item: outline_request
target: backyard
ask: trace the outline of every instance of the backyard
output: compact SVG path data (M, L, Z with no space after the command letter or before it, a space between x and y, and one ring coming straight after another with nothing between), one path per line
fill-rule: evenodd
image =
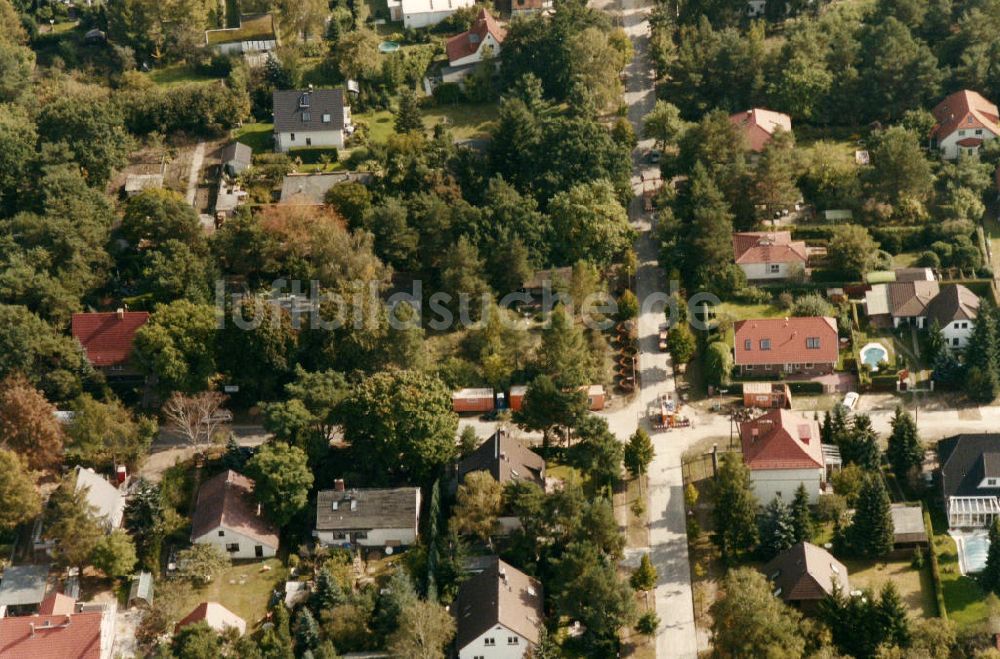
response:
M497 115L497 108L495 104L456 104L454 105L432 105L422 109L423 120L426 129L431 130L442 121L446 121L456 141L486 138ZM369 140L374 143L385 143L394 132L394 114L387 109L375 112L355 113L353 116L355 123L365 123L369 130Z
M206 601L218 602L246 621L250 628L265 616L272 592L286 579L287 571L279 559L273 558L259 562L235 564L221 572L209 585L200 588L187 586L178 582L170 582L171 588L176 587L176 591L172 593L171 608L176 617L171 618L178 620L185 616L199 604Z
M933 550L937 556L944 600L949 619L953 621L960 630L975 627L986 621L990 614L984 593L975 579L961 574L957 548L953 539L948 535L947 523L939 502L930 506L933 529Z

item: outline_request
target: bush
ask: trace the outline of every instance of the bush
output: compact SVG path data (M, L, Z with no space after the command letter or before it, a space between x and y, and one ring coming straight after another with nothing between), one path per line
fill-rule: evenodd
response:
M916 265L923 267L940 268L941 264L940 258L934 251L924 251L920 256L916 262Z
M911 561L911 567L916 570L919 570L923 568L925 561L924 554L922 548L918 546L914 550L913 555Z
M465 94L461 87L456 83L442 83L436 86L433 91L433 97L436 103L440 105L451 105L461 103L465 101Z
M839 520L846 510L847 506L845 498L837 494L823 495L819 499L816 508L816 513L818 520L826 522L831 522Z
M942 587L939 564L937 554L932 545L929 554L931 569L931 575L935 593L935 597L937 604L939 617L944 620L948 620L947 610ZM927 536L933 544L933 529L929 514L925 509L924 514L924 523Z

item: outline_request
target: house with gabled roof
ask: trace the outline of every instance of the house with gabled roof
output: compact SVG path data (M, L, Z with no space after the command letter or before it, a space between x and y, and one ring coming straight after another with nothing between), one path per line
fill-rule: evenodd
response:
M272 95L273 107L275 149L280 152L286 152L293 148L304 147L323 147L344 148L345 138L353 132L350 109L342 89L315 89L311 87L303 90L275 90Z
M276 554L279 544L278 529L266 516L260 505L253 500L254 481L234 471L227 470L208 479L200 486L192 523L191 542L198 544L211 544L234 559L270 558Z
M176 624L175 630L179 630L188 625L204 622L211 628L222 635L229 629L235 629L241 636L246 633L246 624L245 620L217 602L201 602L186 616Z
M947 284L942 286L937 296L927 305L926 312L928 324L936 321L941 330L946 345L953 350L960 350L966 347L972 334L980 305L980 299L973 292L963 285L959 284Z
M132 353L135 336L139 329L148 323L149 312L136 312L119 309L114 312L87 312L73 314L71 321L71 334L81 344L91 365L108 375L119 376L135 375L138 371L132 361Z
M765 375L769 373L792 373L821 374L833 372L839 356L839 339L836 321L829 317L793 317L787 318L753 319L736 322L734 326L734 363L742 375Z
M931 111L937 122L932 131L933 140L945 159L955 159L962 155L975 155L982 144L1000 135L1000 112L996 106L977 92L969 90L962 90L949 95Z
M462 483L468 474L479 471L486 471L502 486L517 481L536 484L541 490L545 490L545 460L525 445L512 437L505 430L497 430L491 437L458 463L458 481ZM502 533L521 527L519 519L508 510L504 510L496 521Z
M800 542L781 553L764 566L762 570L774 586L774 594L785 602L808 612L814 610L818 602L833 594L835 589L846 595L850 592L849 575L846 567L824 549L807 542Z
M491 557L484 570L464 581L451 608L456 620L457 631L455 645L459 659L493 658L516 659L523 657L539 643L539 631L543 618L542 586L540 582L496 557Z
M420 505L421 500L420 489L416 487L347 489L342 479L336 479L334 489L321 491L317 495L316 525L314 535L319 543L326 546L350 546L392 548L413 546L418 537Z
M790 503L799 485L805 486L811 502L815 503L824 485L826 477L826 466L819 425L814 419L805 418L789 410L773 409L755 419L739 423L739 429L743 461L750 471L752 486L759 502L763 505L778 497Z
M808 252L804 241L793 241L789 231L771 231L767 232L744 232L734 233L732 237L735 263L742 269L749 281L785 279L797 272L803 274L808 260Z
M75 491L85 490L85 498L95 516L100 522L104 529L108 532L120 527L122 523L126 501L123 491L98 474L93 469L77 466L76 471Z
M777 131L782 130L788 132L792 130L791 118L787 114L760 108L753 108L744 112L736 113L729 117L729 121L741 131L746 139L747 147L754 153L761 153Z
M950 528L974 527L989 527L1000 514L1000 434L990 433L965 433L942 439L937 446L938 460L942 493Z
M61 594L52 594L42 602L38 613L34 615L6 617L0 618L0 659L23 659L28 656L34 659L112 659L116 634L116 619L117 607L114 603L98 607L91 607L79 612L76 600Z
M485 7L482 7L469 30L449 38L446 43L446 53L450 67L456 67L479 63L487 54L495 57L500 54L502 44L506 36L506 29L497 22Z

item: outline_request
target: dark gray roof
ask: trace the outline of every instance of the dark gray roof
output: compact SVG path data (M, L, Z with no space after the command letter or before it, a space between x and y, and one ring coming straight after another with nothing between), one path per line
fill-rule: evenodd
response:
M501 484L520 479L532 482L543 488L545 484L544 477L545 462L543 458L502 431L498 431L459 463L458 474L460 482L469 472L480 471L487 471Z
M820 600L833 593L835 584L839 582L842 592L850 592L848 572L846 567L825 550L807 542L800 542L781 553L764 566L763 572L774 584L776 594L786 601Z
M894 270L895 278L895 282L910 282L914 281L931 280L935 278L931 269L926 267L911 267L909 268L898 268Z
M22 606L40 604L45 597L49 565L20 565L7 567L0 578L0 606Z
M415 528L417 524L419 504L419 488L408 487L391 489L351 489L343 491L327 490L319 492L317 496L317 510L316 529L321 531L332 530L341 531L379 529Z
M298 132L340 130L344 128L344 96L341 89L319 89L315 90L299 90L273 91L274 132ZM324 122L324 116L329 120Z
M132 580L129 593L128 602L130 606L134 604L136 600L141 600L148 604L152 604L154 589L154 581L151 572L142 571L136 576Z
M938 445L938 453L942 479L942 491L945 498L955 496L1000 496L1000 487L980 489L978 486L986 475L986 462L992 466L1000 453L1000 434L962 434L941 440ZM991 456L984 461L986 454Z
M894 531L894 543L901 543L927 542L926 528L924 524L922 505L908 505L904 503L891 504L891 515Z
M232 142L224 148L221 155L221 159L224 164L235 162L249 166L252 160L252 149L247 145L237 142Z
M928 319L936 319L942 327L953 321L960 320L973 320L977 317L980 301L978 297L965 286L958 284L947 284L941 287L940 291L927 306L926 312Z
M492 561L482 572L471 577L462 583L452 608L457 623L456 646L459 650L499 623L533 643L537 643L539 638L539 626L542 621L542 588L540 582L493 556Z

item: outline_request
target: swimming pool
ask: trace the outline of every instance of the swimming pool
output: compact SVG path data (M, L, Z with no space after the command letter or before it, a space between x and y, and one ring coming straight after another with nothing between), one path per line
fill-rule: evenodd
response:
M863 363L867 364L871 367L873 371L877 371L878 364L884 362L888 362L888 351L882 344L873 342L865 345L860 351L860 355Z
M964 575L981 572L985 567L990 543L988 533L985 529L968 532L951 531L950 534L956 542L958 552L960 572Z
M378 49L381 53L389 53L397 51L400 47L400 43L393 41L387 41L380 42Z

